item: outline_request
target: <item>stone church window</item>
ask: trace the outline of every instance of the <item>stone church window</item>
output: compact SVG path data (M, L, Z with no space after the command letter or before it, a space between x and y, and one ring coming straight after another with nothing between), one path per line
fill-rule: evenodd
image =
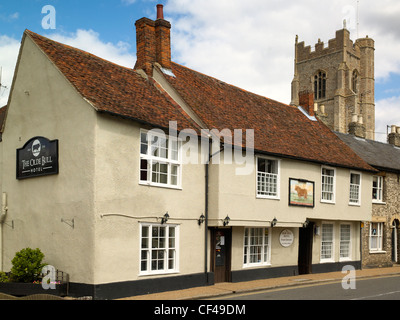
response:
M352 91L355 93L359 92L358 91L357 86L358 88L358 75L357 70L355 70L353 71L352 80Z
M315 75L314 80L314 97L317 101L317 99L321 99L326 97L326 73L320 71Z

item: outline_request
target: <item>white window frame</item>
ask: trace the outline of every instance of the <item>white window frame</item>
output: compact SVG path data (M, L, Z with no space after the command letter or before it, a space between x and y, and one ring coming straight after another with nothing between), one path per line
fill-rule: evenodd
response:
M272 199L279 200L280 198L280 188L281 164L281 160L279 159L268 157L261 156L257 156L255 157L256 161L256 198L268 199ZM270 177L268 178L276 179L276 193L275 195L269 194L261 194L263 193L267 193L267 191L260 190L259 185L259 180L263 175L266 179L268 175ZM270 161L274 161L276 163L277 173L271 173L259 172L258 169L258 165L259 159Z
M321 263L334 262L335 260L335 227L334 223L330 222L322 222L321 227L321 242L320 257L320 261ZM324 241L324 225L327 225L332 226L332 238ZM329 245L329 243L331 247L330 252L331 252L330 257L323 257L324 244L325 245Z
M372 202L375 203L384 203L383 198L383 193L384 177L382 176L373 176L373 179L377 178L377 187L372 186ZM374 190L376 190L376 194L377 196L378 197L374 198ZM373 183L374 185L374 180Z
M179 273L179 225L165 224L140 223L139 259L139 275L152 275L176 273ZM165 247L156 247L153 243L153 238L156 242L156 237L153 236L153 228L165 228L166 231L164 239ZM162 261L164 267L156 270L152 270L152 262ZM174 253L173 262L173 268L169 267L170 256L169 255L170 251ZM143 237L143 228L148 227L148 237ZM163 257L159 258L157 251L163 251ZM170 239L171 229L174 229L174 236ZM142 270L142 263L146 263L146 270ZM172 238L174 239L174 243L169 243ZM145 239L147 239L147 246L145 243ZM157 257L153 256L157 254Z
M347 261L351 260L352 254L352 225L349 223L341 223L339 233L340 231L339 240L340 238L339 249L339 260L342 261ZM349 238L344 240L343 237L343 231L345 231L341 228L345 226L348 227L349 233L348 231L348 236ZM342 249L346 249L348 251L348 255L343 255L342 250Z
M140 131L140 145L139 150L140 154L139 171L139 184L146 185L178 189L181 189L182 173L182 145L181 141L173 137L171 137L165 134L160 130L152 130L150 131L142 129ZM157 137L157 141L161 141L158 139L168 139L168 145L163 147L153 147L156 145L152 143L154 137ZM154 149L158 150L159 154L161 150L166 150L168 156L166 157L152 154ZM157 180L159 180L163 174L167 179L166 183L158 181L153 181L153 177L154 173ZM142 135L147 134L147 139L146 143L142 143ZM160 166L166 166L167 170L166 174L161 171ZM146 171L147 173L147 180L142 179L142 173ZM146 161L147 165L146 170L142 167L142 161ZM142 146L146 146L146 153L142 153ZM172 150L174 150L177 155L176 159L174 159ZM174 177L176 180L176 185L172 181ZM176 174L172 173L176 168ZM154 168L159 168L160 170L154 170ZM172 147L175 145L176 149Z
M349 205L361 206L361 194L362 188L361 190L362 180L362 174L359 172L350 171L350 178L349 185L350 189L349 194ZM355 184L351 183L351 179L352 175L358 175L359 177L359 184ZM352 195L355 195L356 192L358 195L357 200L356 198L352 198Z
M331 167L323 166L321 168L321 202L324 203L329 203L334 204L336 200L336 169ZM333 171L332 184L332 192L324 190L326 184L327 185L328 184L324 183L324 177L330 177L332 176L324 175L324 172L323 174L324 169ZM332 195L332 199L325 199L324 196L325 193L331 193Z
M384 223L382 222L370 222L369 229L369 250L371 253L384 252L383 249L383 239ZM374 224L376 224L376 228L372 228ZM373 242L376 242L376 245L373 246ZM376 241L372 240L376 239Z
M252 267L263 266L267 265L271 265L271 236L272 228L245 227L244 231L243 244L243 268ZM256 229L261 232L262 238L261 243L252 243L250 234L252 229L254 230ZM252 248L256 247L260 247L259 255L261 256L261 260L256 262L251 262ZM254 239L254 242L259 242L257 241L261 239ZM245 235L247 230L247 236ZM268 233L266 236L266 232Z

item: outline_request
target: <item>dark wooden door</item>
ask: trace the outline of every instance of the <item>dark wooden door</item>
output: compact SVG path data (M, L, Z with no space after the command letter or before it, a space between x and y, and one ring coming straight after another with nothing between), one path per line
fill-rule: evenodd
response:
M230 282L231 264L231 229L214 229L212 234L213 234L212 248L213 256L212 262L213 266L214 274L214 283L225 282Z
M298 264L298 268L299 274L308 274L312 273L312 252L313 236L314 224L310 222L306 228L299 228L299 241Z

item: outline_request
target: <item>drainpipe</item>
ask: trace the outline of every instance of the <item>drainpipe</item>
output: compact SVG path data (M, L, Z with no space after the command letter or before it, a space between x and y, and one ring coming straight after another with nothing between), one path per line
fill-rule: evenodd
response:
M206 278L207 285L209 281L208 276L208 232L209 200L209 165L211 160L213 156L219 153L224 150L224 146L220 147L220 148L216 153L212 154L212 139L213 139L211 135L209 135L208 138L209 139L208 144L208 160L206 161L205 168L205 237L204 260L205 262L204 266L204 270Z
M207 285L209 281L208 276L208 206L209 184L209 163L211 159L212 138L209 135L208 154L208 160L206 161L205 168L205 239L204 258L205 262L204 266L204 270L206 278Z
M3 271L3 224L5 220L8 208L7 205L7 195L4 191L2 194L2 209L0 215L0 271Z

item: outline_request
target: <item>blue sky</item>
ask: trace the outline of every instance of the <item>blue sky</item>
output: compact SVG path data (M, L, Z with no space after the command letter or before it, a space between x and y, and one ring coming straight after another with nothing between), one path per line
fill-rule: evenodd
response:
M400 125L400 42L400 2L396 0L335 0L331 1L299 0L246 0L88 0L84 1L70 0L0 0L0 66L2 70L2 84L8 88L0 87L0 105L6 104L23 30L28 29L53 39L79 48L125 66L133 67L136 59L136 36L134 24L136 20L145 17L154 19L156 15L156 3L164 4L164 17L172 23L172 52L173 60L199 71L251 91L285 103L290 103L290 87L293 75L294 41L296 35L308 45L313 45L320 39L326 43L333 38L345 19L353 40L367 35L375 40L376 118L376 139L385 141L386 125ZM56 28L52 30L44 29L41 21L47 15L42 13L42 7L52 5L56 11Z

